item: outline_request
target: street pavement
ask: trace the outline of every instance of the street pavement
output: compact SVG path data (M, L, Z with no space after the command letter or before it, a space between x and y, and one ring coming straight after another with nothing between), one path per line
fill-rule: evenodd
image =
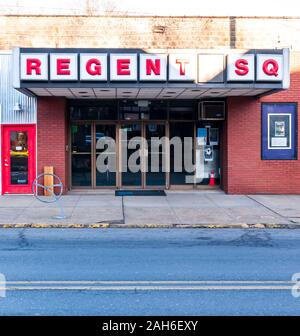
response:
M167 196L132 196L116 197L113 191L104 191L97 194L72 194L63 196L60 202L64 210L65 219L58 219L52 218L60 214L59 205L54 203L50 204L42 203L31 195L12 195L0 196L0 226L29 225L43 226L48 225L64 226L69 225L86 225L118 227L147 226L217 226L244 227L248 225L259 225L267 227L275 227L279 226L288 227L300 227L300 195L228 195L218 190L211 191L167 191Z
M300 315L300 297L296 298L292 294L292 275L300 272L300 230L270 229L102 229L31 229L0 229L0 271L6 278L6 297L0 297L0 315Z

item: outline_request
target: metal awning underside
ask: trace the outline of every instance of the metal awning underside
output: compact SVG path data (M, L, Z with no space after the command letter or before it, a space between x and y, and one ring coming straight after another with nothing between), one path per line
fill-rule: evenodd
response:
M38 96L50 97L53 96L62 96L71 99L191 99L216 98L234 96L258 96L273 93L275 89L265 88L247 88L243 89L239 88L224 89L212 88L209 89L176 87L176 88L171 87L165 88L160 87L154 88L139 88L135 87L115 88L45 88L37 87L35 88L27 88L26 93Z

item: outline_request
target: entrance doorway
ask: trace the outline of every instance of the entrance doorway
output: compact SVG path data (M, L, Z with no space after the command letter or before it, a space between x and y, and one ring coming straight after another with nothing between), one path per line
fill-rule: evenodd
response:
M91 187L94 188L109 187L130 188L166 188L166 146L162 146L159 141L166 136L166 126L164 122L153 122L135 121L135 122L109 123L103 123L99 124L98 122L80 123L71 125L71 155L72 187L81 188ZM105 154L103 160L100 154ZM101 144L104 139L105 143Z
M123 187L136 187L145 188L149 187L154 188L166 188L166 146L162 142L166 135L166 126L164 122L131 122L121 124L120 131L120 146L121 166L122 168L120 185Z
M2 189L2 194L24 193L24 194L32 192L31 186L35 176L36 167L35 154L35 125L6 125L2 127Z
M199 108L199 103L194 100L163 100L141 101L126 100L78 101L70 101L70 107L71 135L70 140L70 161L71 189L119 188L180 189L201 189L210 188L210 177L214 176L215 184L219 185L221 181L221 146L220 142L223 125L222 119L215 118L201 114ZM214 109L218 108L217 102L214 102ZM219 102L220 106L224 107L224 102Z

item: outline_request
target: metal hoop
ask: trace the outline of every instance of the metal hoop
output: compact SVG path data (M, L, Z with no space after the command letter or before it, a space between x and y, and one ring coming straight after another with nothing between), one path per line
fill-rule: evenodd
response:
M49 173L43 173L38 175L35 179L32 184L32 191L34 195L35 198L44 203L53 203L58 201L62 195L63 191L63 184L61 180L57 175ZM54 179L58 180L58 183L55 183L49 186L46 186L39 183L38 182L39 179L45 176L50 176L54 177ZM51 193L53 198L50 198L50 199L46 197L45 199L38 195L38 187L39 187ZM59 188L59 193L55 195L55 191L54 188Z

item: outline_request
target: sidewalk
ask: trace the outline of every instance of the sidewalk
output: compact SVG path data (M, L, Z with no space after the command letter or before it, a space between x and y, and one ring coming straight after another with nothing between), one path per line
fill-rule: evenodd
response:
M30 195L26 196L20 195L0 196L0 227L136 227L236 227L241 228L254 227L261 228L265 227L274 228L280 227L285 228L300 228L300 195L227 195L220 191L181 191L167 191L167 196L135 196L115 197L113 190L98 194L80 195L79 194L62 196L61 201L67 218L62 220L51 218L60 213L57 204L43 204Z

